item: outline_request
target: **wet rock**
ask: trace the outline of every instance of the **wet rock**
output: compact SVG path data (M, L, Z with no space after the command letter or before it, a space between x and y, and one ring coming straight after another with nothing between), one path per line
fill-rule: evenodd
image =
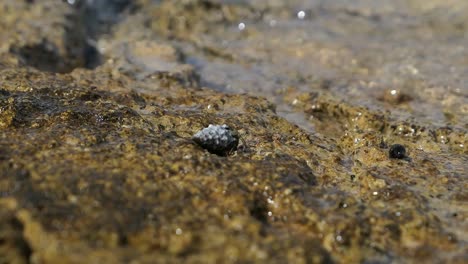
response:
M5 54L5 55L16 59L15 64L17 65L33 67L42 71L55 72L69 72L78 67L84 67L85 63L84 55L87 47L84 25L79 24L73 10L61 1L53 1L47 0L40 3L29 4L22 1L12 1L9 0L0 2L0 14L3 19L0 19L0 29L3 33L0 48L0 55ZM44 16L45 12L49 12L48 16ZM10 11L15 9L15 13Z
M12 210L8 210L4 208L0 207L0 238L2 242L0 245L0 261L4 263L28 263L30 259L32 251L30 246L24 237L22 233L24 231L24 227L22 223L16 218Z
M56 0L28 1L0 1L0 151L0 261L24 263L152 263L155 259L167 263L354 263L429 262L452 263L466 259L468 235L465 221L467 132L466 98L466 33L468 6L465 0L363 1L252 1L211 0L66 1L74 6ZM191 139L196 130L206 124L235 124L243 140L242 150L227 158L200 154L204 150ZM239 138L229 129L212 125L211 129L198 135L216 154L228 155ZM411 150L412 162L391 161L386 142L397 142ZM380 99L382 87L392 87L388 98ZM414 100L407 100L397 93L410 95ZM297 18L301 11L306 13L305 19Z

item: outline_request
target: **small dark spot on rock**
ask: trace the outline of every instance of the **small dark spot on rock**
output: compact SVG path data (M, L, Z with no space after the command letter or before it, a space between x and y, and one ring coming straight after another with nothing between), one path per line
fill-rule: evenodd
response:
M379 147L383 149L387 148L387 144L382 140L379 145Z
M268 224L268 206L264 198L260 194L256 194L253 198L252 204L250 205L249 209L251 216L260 222L264 224Z
M389 157L393 159L402 159L406 158L406 150L404 146L400 144L395 144L391 146L389 150Z

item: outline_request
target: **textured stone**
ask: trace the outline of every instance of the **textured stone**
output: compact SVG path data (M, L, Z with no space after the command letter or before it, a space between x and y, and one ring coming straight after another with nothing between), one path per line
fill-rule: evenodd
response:
M0 212L0 262L17 263L183 263L465 263L468 238L466 216L467 127L466 102L467 65L466 34L468 6L465 0L361 1L268 1L166 0L112 1L125 4L120 8L102 8L103 1L87 11L56 0L32 1L1 0L0 5ZM242 145L227 158L211 154L193 142L193 136L208 124L230 124L242 137ZM389 159L389 146L397 142L405 146L412 161ZM92 12L112 12L112 18L96 25ZM306 15L303 20L296 17L301 9ZM214 127L223 134L228 130Z

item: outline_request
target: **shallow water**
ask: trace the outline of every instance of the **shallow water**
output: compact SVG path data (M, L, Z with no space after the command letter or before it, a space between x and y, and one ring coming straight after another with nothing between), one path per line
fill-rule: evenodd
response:
M210 30L205 45L234 57L233 61L217 57L211 58L189 50L187 62L195 65L202 78L203 84L218 90L237 93L244 92L274 98L283 90L291 87L301 91L321 91L322 87L313 87L314 82L328 82L327 92L352 104L392 111L392 116L403 119L414 117L420 122L439 126L450 125L456 128L466 128L467 122L468 71L467 62L468 52L465 47L467 42L466 24L467 4L460 0L457 5L440 2L423 2L365 1L295 1L281 4L272 0L267 4L258 4L254 1L248 1L254 8L260 6L265 9L259 18L239 17L234 23L219 26L207 24ZM387 91L394 90L406 94L413 99L401 106L388 105L378 99ZM205 36L196 35L202 42ZM241 22L246 26L239 30ZM305 17L299 18L302 11Z

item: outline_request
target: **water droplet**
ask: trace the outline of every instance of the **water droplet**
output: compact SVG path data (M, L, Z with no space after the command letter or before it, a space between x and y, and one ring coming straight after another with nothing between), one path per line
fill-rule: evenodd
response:
M274 204L275 203L273 199L271 198L273 197L269 197L267 200L267 203L272 204Z
M302 20L303 19L304 19L306 15L305 11L302 10L297 13L297 17Z

